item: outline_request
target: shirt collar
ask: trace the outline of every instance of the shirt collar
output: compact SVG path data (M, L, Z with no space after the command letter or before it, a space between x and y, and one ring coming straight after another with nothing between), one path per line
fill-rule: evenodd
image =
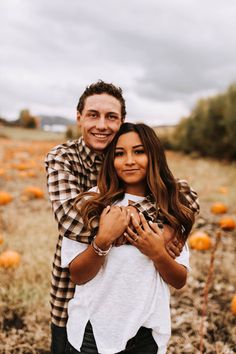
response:
M95 164L101 164L104 158L104 154L99 154L90 149L85 143L83 137L80 137L78 143L79 141L78 147L79 145L79 151L85 158L89 166L93 166Z

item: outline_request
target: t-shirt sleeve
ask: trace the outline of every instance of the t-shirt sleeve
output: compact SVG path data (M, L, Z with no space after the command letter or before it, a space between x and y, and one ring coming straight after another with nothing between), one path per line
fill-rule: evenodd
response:
M190 269L189 258L189 248L187 244L186 242L180 255L181 256L176 257L176 262L178 262L178 263L183 265L187 268L188 272L191 268Z
M71 261L77 256L85 250L87 249L88 245L83 243L78 242L70 239L66 237L63 237L62 241L61 256L61 268L68 267Z

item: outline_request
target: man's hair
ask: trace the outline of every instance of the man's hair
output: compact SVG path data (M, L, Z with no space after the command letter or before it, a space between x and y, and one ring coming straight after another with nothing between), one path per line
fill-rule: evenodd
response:
M126 114L126 108L125 101L122 94L122 90L121 88L116 86L111 83L107 83L101 80L98 81L86 87L86 88L82 95L80 96L79 101L77 106L77 110L81 115L84 108L86 98L90 96L100 94L104 94L104 93L114 97L115 98L120 102L121 106L121 115L122 121L124 121Z
M164 149L154 130L145 124L135 124L126 122L122 124L120 129L111 143L106 149L104 161L98 179L98 189L100 194L89 192L82 193L78 199L86 195L93 195L91 198L86 200L80 211L86 226L91 226L92 219L100 217L103 210L106 206L110 205L123 198L125 191L125 186L119 177L114 167L115 152L118 139L122 135L130 132L134 132L138 134L148 157L148 166L146 180L146 185L155 205L162 213L164 217L165 223L169 224L176 232L179 237L185 240L190 232L194 221L194 215L190 208L187 200L182 193L180 193L178 184L168 166L165 154ZM184 230L182 235L182 229Z

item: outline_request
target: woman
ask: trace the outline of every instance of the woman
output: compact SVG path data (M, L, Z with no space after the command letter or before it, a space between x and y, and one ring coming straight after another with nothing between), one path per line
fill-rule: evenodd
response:
M170 333L169 284L180 289L186 282L188 263L188 249L185 245L179 257L174 260L167 252L163 235L170 227L178 238L185 242L194 222L194 214L197 210L196 194L189 189L189 194L183 192L187 182L176 181L168 167L164 151L154 131L144 124L124 123L107 151L98 181L98 188L82 194L77 202L82 214L85 226L89 231L89 245L64 238L62 246L62 267L68 266L72 281L78 284L74 297L69 303L68 312L69 317L67 327L68 341L68 353L100 353L104 354L125 353L146 354L165 353ZM130 212L130 205L142 212L135 215ZM111 247L118 243L121 247Z

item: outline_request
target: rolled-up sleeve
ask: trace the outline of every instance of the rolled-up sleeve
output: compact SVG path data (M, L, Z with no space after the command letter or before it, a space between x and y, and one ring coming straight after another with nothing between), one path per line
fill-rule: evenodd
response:
M184 195L188 202L189 203L189 207L194 213L196 215L199 213L200 209L199 201L197 192L191 187L190 186L186 180L178 179L177 182L179 186L179 191Z

